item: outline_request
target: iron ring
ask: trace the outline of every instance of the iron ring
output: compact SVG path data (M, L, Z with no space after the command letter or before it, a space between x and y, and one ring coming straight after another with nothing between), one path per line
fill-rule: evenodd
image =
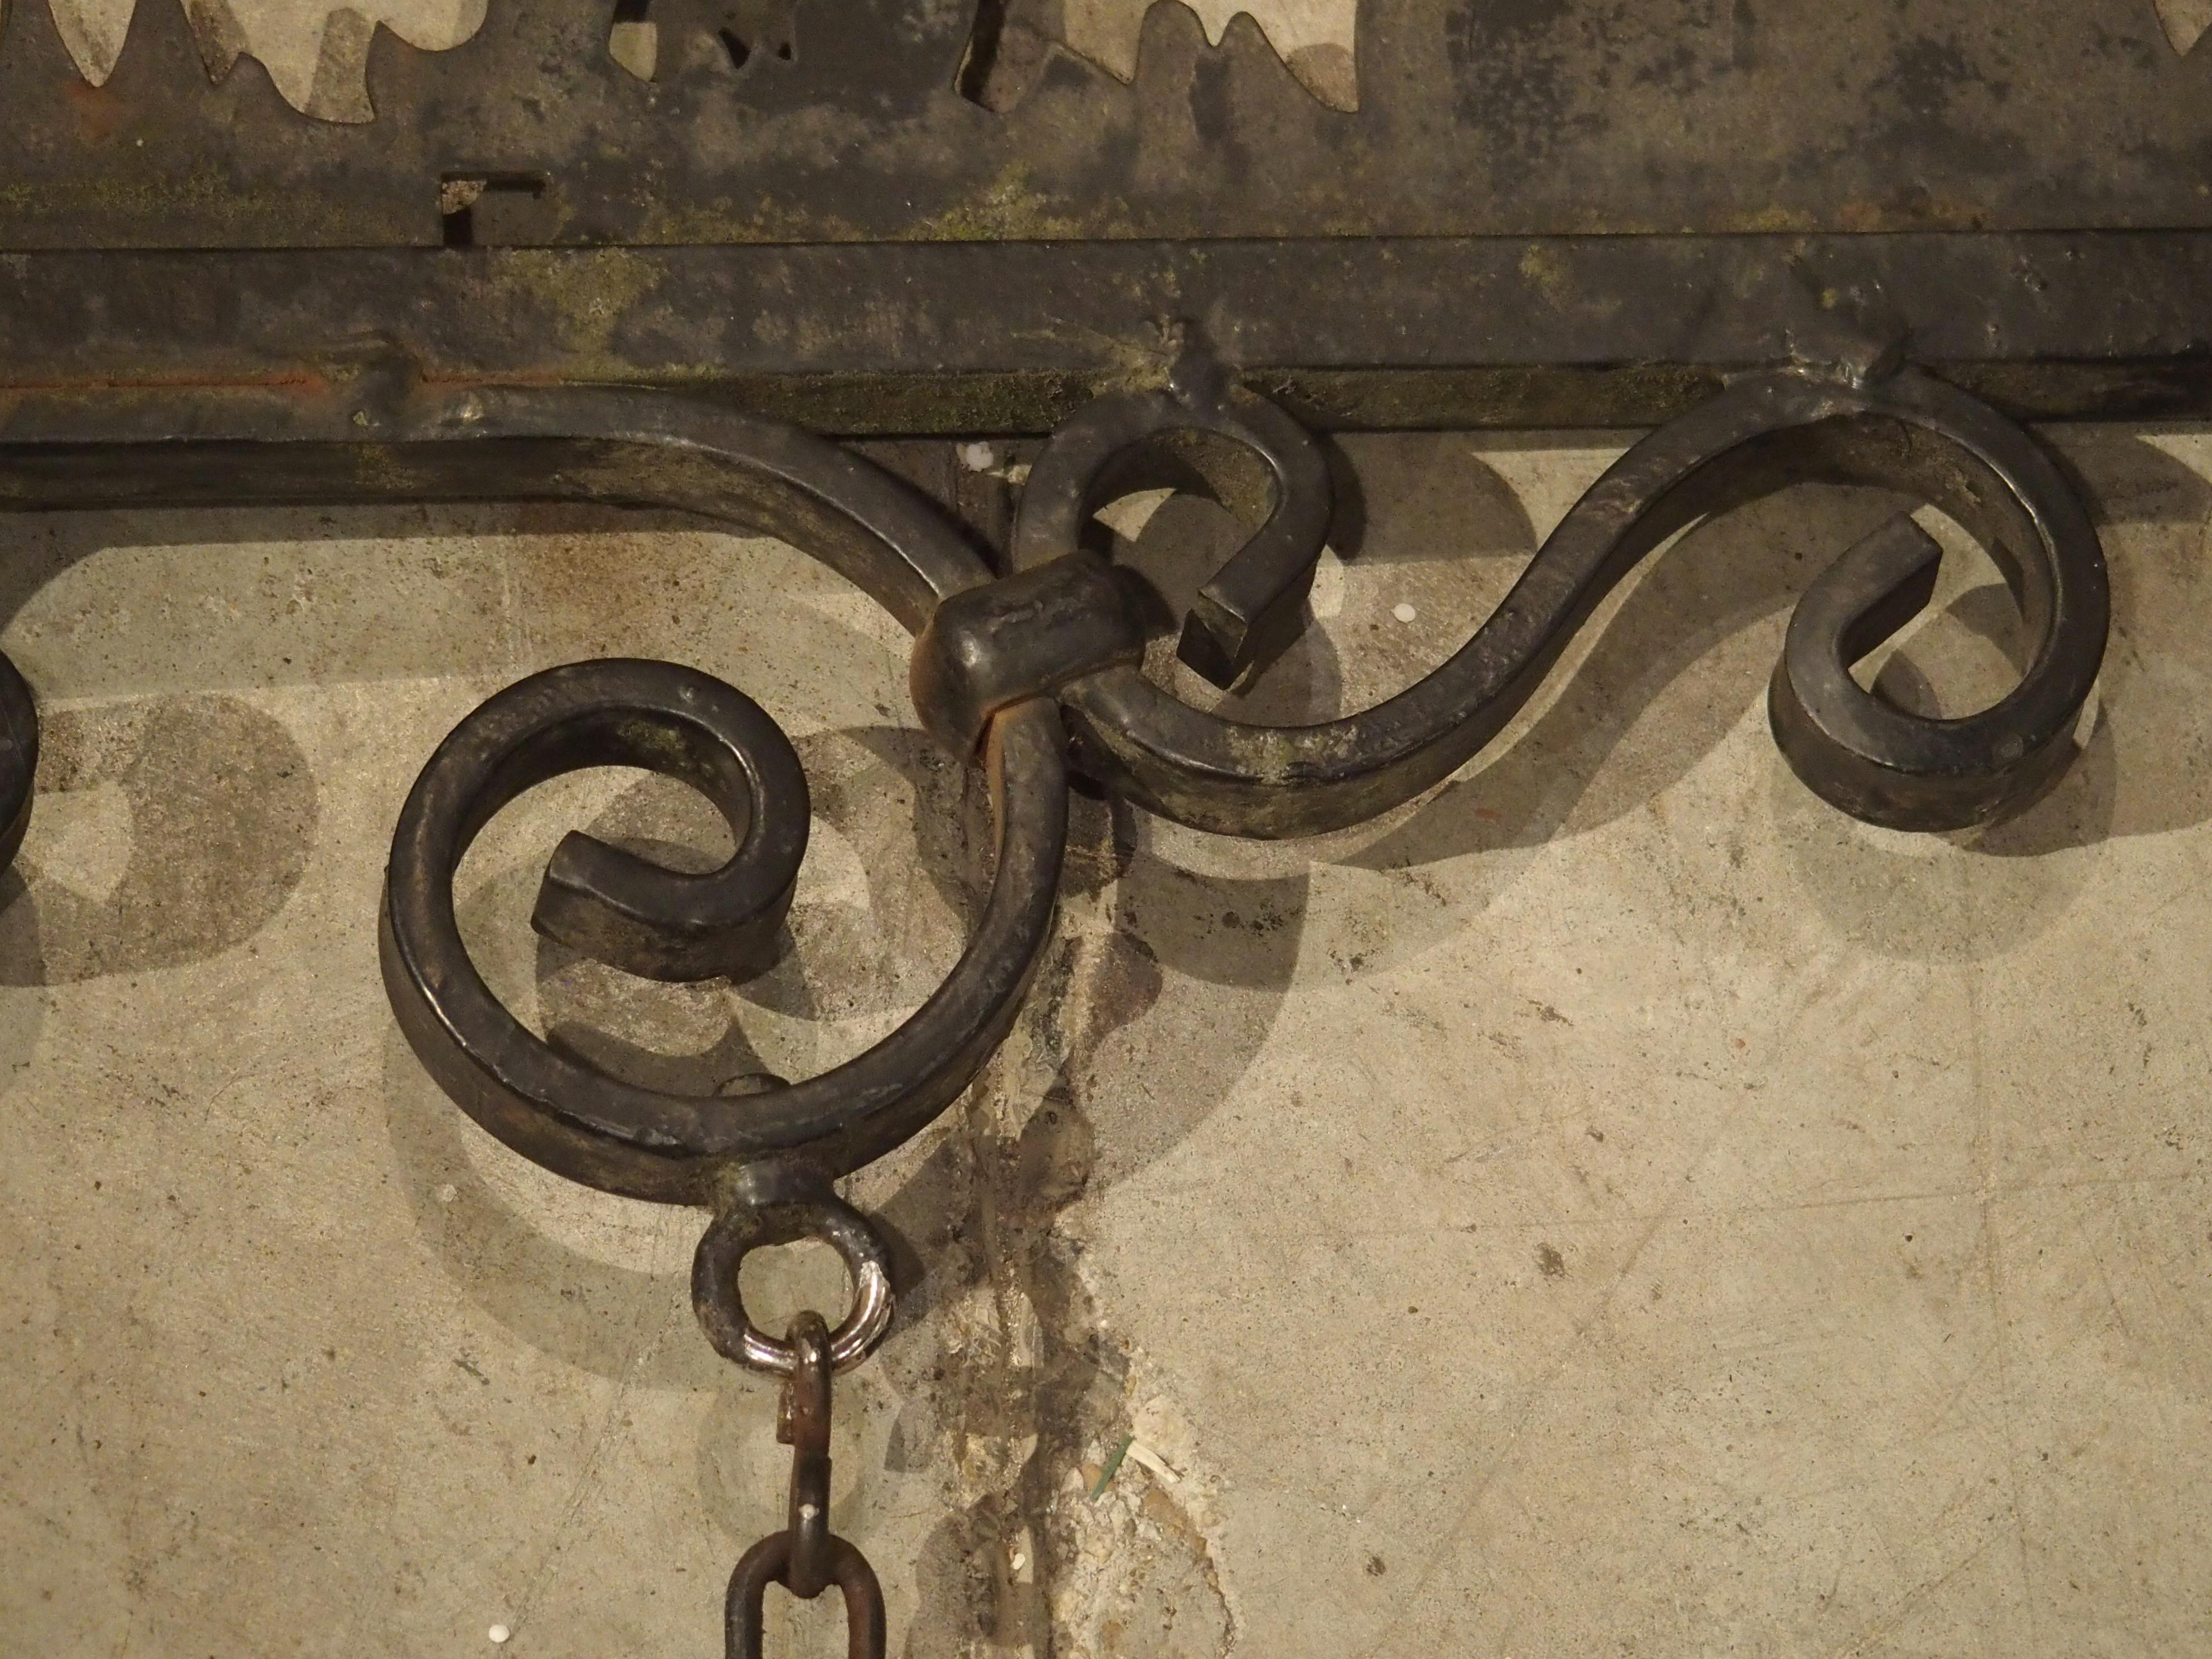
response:
M755 1325L744 1309L738 1276L744 1257L757 1249L811 1238L830 1244L844 1262L853 1291L852 1306L829 1338L829 1358L833 1372L847 1370L871 1353L889 1328L895 1309L888 1254L873 1230L860 1212L825 1189L813 1195L758 1205L740 1202L720 1212L702 1237L693 1261L692 1295L695 1311L712 1346L724 1357L756 1370L788 1377L797 1370L798 1352L791 1343L768 1336Z

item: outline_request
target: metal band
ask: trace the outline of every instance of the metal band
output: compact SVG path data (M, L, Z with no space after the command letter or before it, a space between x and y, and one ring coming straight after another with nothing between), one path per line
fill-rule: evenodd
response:
M1088 551L1078 551L944 600L916 641L908 672L910 696L927 730L947 749L963 758L973 757L994 716L1027 698L1050 695L1062 685L1117 664L1140 665L1146 643L1143 623L1106 560Z

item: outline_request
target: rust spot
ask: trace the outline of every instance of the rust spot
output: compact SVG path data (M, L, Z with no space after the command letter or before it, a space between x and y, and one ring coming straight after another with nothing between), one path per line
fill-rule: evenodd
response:
M64 95L86 137L102 142L112 137L121 125L127 112L124 100L109 91L73 77L65 87Z

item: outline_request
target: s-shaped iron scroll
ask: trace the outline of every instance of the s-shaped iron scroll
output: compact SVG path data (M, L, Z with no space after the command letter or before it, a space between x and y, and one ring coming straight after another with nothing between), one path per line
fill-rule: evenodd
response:
M1854 817L1896 829L1948 831L1985 822L2033 793L2072 752L2071 735L2102 664L2110 600L2101 548L2086 510L2051 459L2027 434L1978 400L1916 370L1875 377L1846 379L1794 371L1753 376L1636 444L1569 510L1498 606L1449 660L1378 706L1315 726L1256 726L1189 708L1145 676L1133 651L1102 652L1072 672L1066 657L1010 684L1002 662L1022 643L994 589L962 594L943 605L917 647L915 690L924 720L949 745L973 748L978 712L1012 706L1024 691L1050 691L1069 711L1079 765L1106 785L1181 823L1226 834L1284 837L1340 829L1378 815L1439 782L1492 741L1527 702L1594 609L1641 559L1689 526L1796 483L1827 482L1897 488L1941 508L1982 543L2004 574L2035 644L2014 690L1983 712L1948 720L1909 714L1858 686L1849 671L1925 607L1933 592L1939 550L1906 518L1847 552L1800 600L1770 692L1770 720L1784 757L1808 787ZM1117 457L1080 418L1038 458L1013 531L1013 561L1033 591L1103 592L1097 555L1072 550L1073 531L1104 497ZM1327 504L1279 502L1269 526L1296 522L1307 568L1321 552ZM1151 433L1117 431L1131 445L1170 426L1179 411L1161 408ZM1301 487L1325 492L1325 471Z

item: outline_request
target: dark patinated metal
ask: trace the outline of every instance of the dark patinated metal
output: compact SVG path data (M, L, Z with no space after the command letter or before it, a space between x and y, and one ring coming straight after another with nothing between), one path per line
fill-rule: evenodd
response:
M546 680L448 740L409 798L395 836L381 929L386 981L410 1041L433 1074L487 1128L538 1162L580 1181L634 1196L701 1201L730 1164L798 1151L833 1175L860 1165L907 1139L959 1093L1009 1027L1049 924L1066 818L1061 739L1048 704L1030 702L994 720L983 753L999 824L994 883L974 940L943 986L900 1030L830 1074L734 1100L674 1097L609 1077L533 1035L501 1006L467 958L453 919L451 875L471 838L494 810L529 783L607 753L641 702L680 703L656 691L653 670L629 668L648 691L594 716L568 682ZM938 599L986 580L988 570L940 514L878 470L803 434L703 408L611 392L491 393L382 405L368 423L392 438L381 449L330 447L312 438L319 427L279 400L223 409L237 428L271 433L250 475L221 465L234 451L222 441L143 446L125 499L198 499L209 486L234 495L249 475L274 499L581 496L682 507L784 535L851 574L903 620L918 625ZM16 501L82 502L116 482L65 437L0 447ZM796 847L801 788L761 800L761 827ZM692 763L651 744L630 744L631 757L682 776ZM194 413L203 432L218 418L204 406Z
M793 1466L788 1498L787 1534L791 1543L784 1582L793 1596L811 1601L835 1578L827 1557L830 1540L829 1508L832 1467L830 1455L832 1364L830 1332L820 1314L802 1312L793 1322L787 1340L796 1356L793 1370L786 1382L779 1407L778 1439L793 1448Z
M778 1438L794 1449L787 1528L761 1540L740 1559L730 1581L726 1606L726 1640L728 1659L757 1659L763 1651L765 1592L771 1583L781 1583L797 1599L812 1601L834 1583L842 1593L848 1620L847 1651L851 1659L881 1659L886 1650L885 1613L880 1589L872 1570L857 1547L830 1530L831 1370L827 1335L819 1316L807 1312L793 1322L789 1340L799 1360L786 1385L779 1411Z
M1274 404L1237 386L1221 362L1206 351L1187 349L1174 362L1164 390L1101 397L1060 426L1036 462L1023 494L1012 553L1019 569L1040 565L1084 543L1094 512L1121 495L1157 484L1188 484L1178 469L1158 470L1158 455L1146 446L1199 432L1230 440L1264 464L1258 490L1239 489L1235 468L1204 468L1203 454L1182 457L1214 495L1259 523L1248 542L1201 586L1180 630L1177 657L1207 681L1226 690L1263 665L1298 631L1315 568L1330 526L1334 497L1327 464L1312 437Z
M726 1653L733 1659L756 1659L763 1651L764 1595L770 1583L780 1583L799 1600L813 1601L835 1583L846 1603L848 1655L881 1659L886 1642L884 1602L875 1574L856 1546L833 1533L830 1521L833 1376L871 1349L889 1316L888 1285L880 1245L864 1220L833 1199L817 1178L756 1170L754 1189L718 1220L702 1244L694 1278L695 1304L718 1349L741 1363L781 1372L784 1378L777 1417L777 1438L793 1450L785 1529L761 1540L740 1559L731 1577L726 1604ZM845 1254L855 1282L855 1308L834 1335L820 1314L809 1310L796 1316L782 1344L760 1337L746 1318L736 1289L736 1270L746 1249L809 1236L825 1237ZM871 1310L871 1276L882 1291L879 1320ZM763 1362L762 1350L774 1350L775 1364ZM855 1326L869 1328L855 1340Z
M771 1584L787 1583L793 1542L787 1531L765 1537L742 1557L732 1577L726 1604L726 1653L729 1659L761 1659L764 1652L763 1616L766 1591ZM848 1622L848 1659L883 1659L887 1649L886 1616L881 1591L875 1574L857 1547L842 1537L831 1536L823 1551L829 1579L842 1593Z
M616 384L709 394L752 412L836 434L1042 434L1103 392L1162 387L1182 348L1174 324L1188 320L1241 380L1316 429L1650 426L1677 416L1747 372L1848 361L1875 346L1902 344L1911 361L2022 420L2179 418L2212 414L2212 230L952 242L554 248L27 252L0 258L0 391L71 394L98 403L118 390L240 386L306 398L394 372L441 386Z
M366 46L367 103L337 110L352 125L307 119L284 105L261 65L175 4L142 6L106 85L83 86L43 4L21 0L0 33L0 104L16 122L0 228L5 246L444 246L465 204L474 246L1255 237L2207 228L2212 206L2198 191L2212 62L2170 45L2151 0L1729 0L1364 1L1343 45L1348 99L1317 98L1249 16L1231 22L1217 46L1181 8L1131 9L1141 33L1132 84L1049 40L1021 84L994 87L988 61L1030 6L793 0L775 8L645 0L590 6L494 3L476 36L451 52L419 52L381 29ZM611 26L650 21L662 36L650 80L611 57Z
M1863 820L1914 830L1983 824L2029 799L2067 762L2109 628L2104 560L2087 509L2021 421L2212 415L2212 56L2162 32L2149 0L1553 2L1364 0L1336 37L1287 49L1245 15L1213 46L1182 8L1154 7L1103 45L1044 0L617 0L598 9L496 0L476 39L426 54L353 17L366 80L319 89L316 120L287 107L222 6L143 5L106 84L80 79L44 3L0 6L0 508L539 499L678 510L787 538L859 585L917 636L909 681L921 723L991 787L991 892L959 964L904 1025L823 1077L696 1098L633 1085L541 1039L498 1002L462 947L451 884L470 839L520 792L576 766L640 765L688 781L723 813L738 848L720 871L684 876L574 834L553 851L533 920L544 933L648 977L743 976L773 953L806 843L807 785L788 740L740 690L671 663L574 664L508 687L454 729L400 809L380 920L384 981L414 1052L478 1123L546 1168L610 1192L712 1207L692 1295L717 1351L781 1377L794 1473L789 1524L738 1563L726 1604L730 1653L759 1655L766 1587L844 1594L851 1653L884 1652L884 1601L866 1560L828 1529L829 1378L883 1339L892 1292L883 1244L831 1182L915 1134L960 1094L1008 1031L1051 929L1072 759L1110 791L1201 829L1273 837L1346 827L1411 799L1491 744L1620 579L1686 526L1801 481L1881 485L1946 513L1993 556L2029 639L2018 684L1986 710L1939 720L1894 707L1852 671L1929 603L1941 550L1906 517L1845 551L1800 599L1768 695L1779 750L1808 788ZM1218 687L1246 688L1299 629L1334 507L1322 430L1571 425L1651 427L1549 535L1509 595L1441 667L1377 706L1313 726L1260 727L1187 707L1144 673L1146 611L1108 559L1092 515L1119 493L1155 483L1213 494L1251 532L1174 625L1181 660ZM840 1249L855 1297L836 1332L810 1315L781 1342L753 1325L736 1285L747 1251L811 1237ZM1026 480L992 459L939 491L954 514L821 434L1039 441ZM0 865L22 839L38 756L31 692L0 658Z
M641 976L672 981L746 976L770 961L804 859L811 810L804 773L788 739L758 705L714 678L663 662L606 661L557 667L512 687L474 712L450 739L465 769L489 767L493 777L477 809L574 769L626 765L660 772L690 783L719 808L737 844L730 860L712 872L690 874L667 870L577 831L564 836L549 860L531 921L538 932Z
M909 692L925 727L952 752L966 757L976 751L994 714L1024 700L1051 694L1067 683L1114 666L1134 666L1142 661L1146 638L1142 619L1104 557L1080 550L945 600L918 637L910 663Z
M0 654L0 871L12 860L27 828L33 801L38 750L37 716L30 690L11 662Z
M969 950L913 1018L872 1048L822 1077L733 1099L675 1097L612 1079L530 1033L494 997L463 951L453 913L451 872L482 823L528 782L616 751L680 776L697 770L694 751L643 742L624 714L710 734L681 704L684 684L711 702L737 696L682 672L635 666L592 673L629 677L629 703L597 713L572 678L546 681L442 748L407 801L396 832L381 927L386 982L408 1037L430 1072L487 1128L547 1167L611 1192L704 1202L731 1165L796 1152L832 1175L860 1166L908 1138L957 1097L1009 1028L1049 928L1066 825L1064 738L1049 703L1029 701L995 717L980 751L997 817L993 883ZM311 398L262 390L118 395L95 408L60 396L0 400L0 501L17 508L234 501L561 499L675 507L786 538L854 580L911 629L924 626L941 599L988 581L991 572L956 526L908 486L848 452L799 431L683 398L590 389L445 391L374 379ZM793 773L759 799L759 829L789 850L802 843L803 781Z
M1594 486L1546 540L1504 602L1446 664L1379 706L1314 726L1257 726L1188 708L1133 666L1109 667L1062 687L1085 769L1170 817L1223 833L1283 837L1340 828L1378 814L1439 781L1487 744L1528 701L1582 623L1634 563L1687 525L1791 483L1814 479L1887 485L1918 494L1980 536L2006 573L2038 647L2020 686L1990 710L1960 721L1909 715L1856 689L1837 655L1848 631L1860 657L1881 641L1856 625L1868 614L1899 626L1911 614L1834 609L1835 586L1817 588L1793 629L1772 699L1776 735L1797 775L1825 799L1869 820L1902 828L1942 830L1980 822L2031 789L2063 749L2100 666L2109 620L2102 552L2084 509L2033 441L1978 401L1913 370L1887 368L1863 377L1796 373L1753 377L1641 441ZM1041 531L1067 515L1034 516L1025 509L1016 530L1018 563L1050 551ZM1866 568L1864 554L1846 556L1844 574ZM1033 477L1052 476L1049 445Z

